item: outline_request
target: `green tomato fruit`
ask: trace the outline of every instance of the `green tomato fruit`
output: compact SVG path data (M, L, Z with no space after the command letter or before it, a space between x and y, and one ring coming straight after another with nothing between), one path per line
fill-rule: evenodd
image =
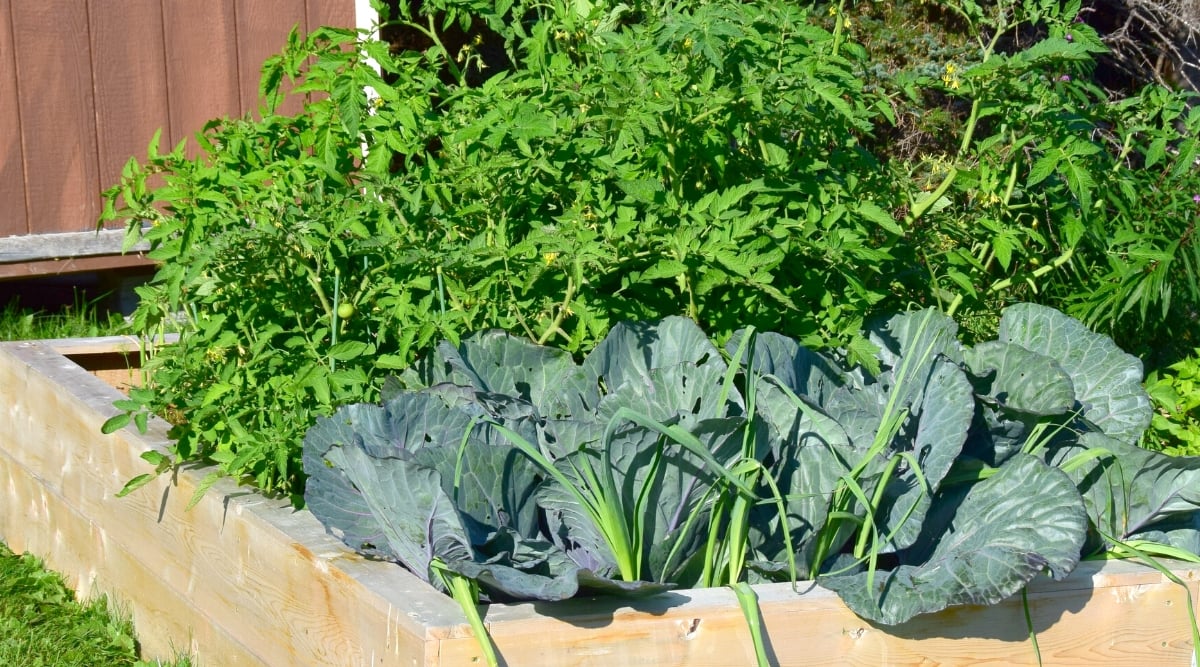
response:
M344 302L338 306L337 312L338 317L342 319L349 319L356 312L352 303Z

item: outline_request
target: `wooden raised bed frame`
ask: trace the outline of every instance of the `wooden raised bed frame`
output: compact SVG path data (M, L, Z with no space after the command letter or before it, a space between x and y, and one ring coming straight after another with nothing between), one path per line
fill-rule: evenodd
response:
M120 394L94 372L117 384L135 379L137 344L130 339L110 339L0 343L0 538L16 551L36 553L65 575L83 596L106 593L132 612L141 644L149 656L171 657L176 651L195 652L203 665L483 665L478 645L455 603L394 564L365 561L328 534L312 515L222 480L190 511L183 509L206 470L190 469L163 477L123 499L113 497L128 479L149 469L139 454L166 446L166 425L158 420L144 437L129 429L105 436L98 432ZM733 594L725 588L676 592L641 601L575 600L564 603L492 605L483 617L507 665L753 665L749 635ZM1034 662L1019 597L989 608L958 607L893 628L876 627L856 617L831 592L801 584L799 595L787 584L758 587L770 654L779 665L1030 664ZM1043 659L1046 665L1193 665L1186 592L1152 569L1125 562L1084 563L1063 583L1040 577L1027 595ZM1196 596L1200 569L1176 570Z

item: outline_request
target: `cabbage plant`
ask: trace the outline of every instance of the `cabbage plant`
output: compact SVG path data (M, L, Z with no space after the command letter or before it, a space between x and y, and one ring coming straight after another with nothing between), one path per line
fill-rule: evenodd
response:
M900 314L864 332L876 348L877 373L847 363L845 355L813 351L780 334L739 330L721 350L688 318L620 324L579 364L569 354L498 331L478 332L455 345L443 343L386 386L382 403L350 405L317 423L305 437L306 503L332 534L363 553L394 561L458 598L470 612L477 601L560 600L586 592L651 595L670 587L733 585L745 607L750 583L809 579L837 592L854 612L875 623L895 624L957 604L994 604L1016 593L1041 572L1061 580L1084 558L1148 540L1200 552L1200 459L1167 457L1135 446L1151 418L1140 362L1077 321L1051 308L1021 303L1004 311L997 340L967 346L959 342L955 321L933 309Z

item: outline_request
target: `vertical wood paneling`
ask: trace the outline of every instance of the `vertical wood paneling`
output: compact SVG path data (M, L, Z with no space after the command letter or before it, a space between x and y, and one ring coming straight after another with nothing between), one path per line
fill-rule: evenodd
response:
M86 5L76 0L41 0L34 2L11 0L10 7L17 75L22 93L19 98L24 154L29 224L37 232L80 231L93 227L99 211L99 181L93 94Z
M166 46L168 96L172 134L177 140L187 136L194 155L196 146L193 136L209 119L240 115L241 111L238 77L237 44L234 0L163 0L164 33Z
M259 111L259 86L262 65L265 60L281 51L293 26L298 26L301 34L305 34L306 13L305 0L256 0L252 2L242 2L237 5L239 73L242 108L247 111ZM294 114L301 109L300 99L290 98L279 109L279 113Z
M159 0L123 0L119 11L114 11L110 0L89 0L90 29L95 88L95 108L101 189L117 184L123 164L131 157L145 160L147 145L157 129L163 128L160 150L168 150L173 144L169 128L169 113L162 10Z
M100 210L99 192L117 181L121 167L131 155L143 160L147 143L157 128L163 127L163 149L198 131L210 119L257 109L261 62L281 49L293 24L307 31L322 25L355 26L354 0L15 0L0 0L0 236L90 230ZM297 101L283 111L298 111Z
M18 85L12 37L11 0L0 0L0 237L29 233L26 209L24 167L18 101Z
M330 26L351 28L355 27L354 0L306 0L307 4L308 32L320 26Z

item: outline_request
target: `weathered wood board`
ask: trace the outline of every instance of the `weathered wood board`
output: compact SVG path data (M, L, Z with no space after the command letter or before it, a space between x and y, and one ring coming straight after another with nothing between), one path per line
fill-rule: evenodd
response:
M138 455L166 444L166 424L154 421L146 436L127 430L105 436L98 432L120 394L63 354L86 359L95 372L115 364L119 375L137 364L114 352L137 349L128 339L0 343L0 538L18 551L33 551L65 574L83 595L109 593L133 612L142 644L150 655L169 657L177 650L194 651L205 665L482 665L480 650L454 603L397 566L360 559L328 534L308 512L294 512L284 500L270 500L222 479L191 511L184 508L206 470L182 470L121 499L113 497L126 481L150 468ZM576 600L564 603L492 605L484 617L505 663L512 666L655 665L715 666L753 664L748 630L732 593L724 589L678 591L642 601ZM894 628L879 628L857 618L831 593L802 583L798 594L788 584L758 587L769 651L778 665L1035 664L1019 598L988 608L958 607ZM1083 564L1063 583L1040 578L1027 596L1043 660L1047 665L1192 665L1187 591L1148 567L1116 562ZM1176 570L1196 596L1200 569Z
M4 237L0 238L0 264L124 254L125 229L111 229L86 232L75 232ZM131 247L130 251L143 252L149 250L149 242L143 242Z
M25 343L0 344L0 401L6 418L0 421L1 538L17 551L32 551L67 576L83 595L106 592L131 609L141 642L150 655L169 657L177 649L191 650L213 665L426 665L427 627L456 629L457 607L418 580L386 564L364 562L328 536L310 514L293 512L285 501L267 500L223 479L191 510L184 509L205 471L182 470L172 479L165 477L120 500L114 497L128 479L150 468L138 457L144 450L165 446L166 423L153 421L147 436L126 430L104 437L98 427L117 411L110 405L121 394L48 346Z
M368 28L377 17L355 0L126 0L105 2L74 0L0 0L0 237L31 237L17 245L44 243L45 256L23 259L0 243L0 279L153 265L146 257L95 252L106 244L80 243L56 233L83 233L93 230L103 209L102 191L118 183L130 155L144 161L151 138L160 130L159 151L167 152L186 139L190 156L199 153L195 136L210 119L237 118L249 113L260 116L259 82L264 59L281 51L294 25L304 35L323 25ZM279 111L290 115L302 110L302 96L291 96ZM76 247L86 255L69 254Z

